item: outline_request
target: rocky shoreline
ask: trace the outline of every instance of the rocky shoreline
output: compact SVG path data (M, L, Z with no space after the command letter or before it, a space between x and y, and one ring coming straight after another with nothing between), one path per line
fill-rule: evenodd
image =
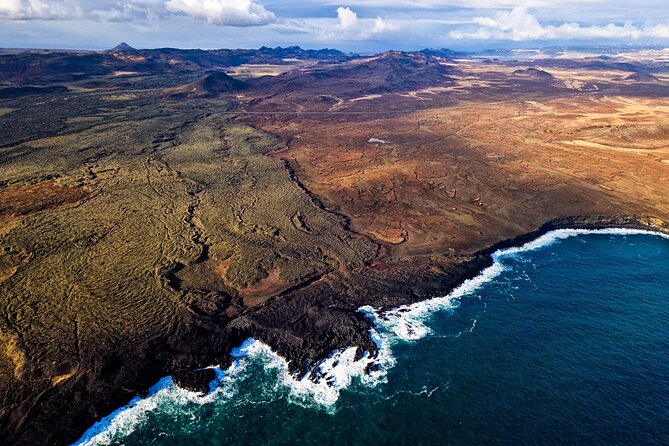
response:
M257 324L274 311L283 315L282 306L292 306L293 300L298 299L306 305L324 305L322 289L316 294L320 297L310 303L308 296L314 296L308 289L299 290L300 296L289 295L273 301L251 313L230 322L221 336L229 336L224 344L228 347L224 353L219 351L216 357L223 360L219 364L224 369L231 363L230 350L240 344L243 339L253 337L268 345L282 356L291 365L293 373L302 375L337 348L357 346L359 356L364 352L376 353L377 346L369 336L369 329L373 327L373 322L359 312L360 304L381 304L382 309L388 309L446 294L464 281L475 277L484 269L492 264L491 254L500 249L521 245L554 230L563 229L587 229L620 228L639 229L669 233L669 226L660 219L650 216L579 216L550 221L538 229L510 240L503 241L473 255L472 259L440 274L436 274L421 285L418 281L406 283L403 292L395 295L357 297L349 300L351 304L345 305L346 300L335 299L333 286L330 295L325 301L338 302L336 312L323 314L322 324L332 324L332 332L339 332L339 336L333 339L322 340L317 338L309 339L309 345L303 346L292 345L284 336L290 337L290 331L281 332L280 327L264 328ZM171 374L176 385L190 391L206 393L214 376L213 370L199 368L211 365L215 357L209 354L196 359L197 355L193 352L194 367L172 370L168 368L151 374L155 377ZM69 444L96 420L92 417L86 420L80 419L61 435L52 438L53 444ZM40 443L36 437L24 443L23 438L15 444ZM158 378L152 382L144 381L143 394ZM81 403L97 404L83 396ZM157 352L146 352L151 356L158 356Z

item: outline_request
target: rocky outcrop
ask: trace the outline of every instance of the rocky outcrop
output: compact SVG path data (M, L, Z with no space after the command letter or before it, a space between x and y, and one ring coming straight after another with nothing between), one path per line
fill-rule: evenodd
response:
M553 75L546 71L534 68L527 68L525 69L520 69L513 71L513 75L521 77L526 77L535 79L546 80L550 80L555 79Z
M653 83L660 82L660 79L653 75L649 73L644 73L638 72L630 75L625 78L627 80L636 82L647 83Z
M182 86L167 89L163 90L163 95L174 99L183 98L214 98L224 93L241 91L248 87L246 83L230 76L220 71L216 71L211 73L196 81Z
M215 379L216 375L215 371L209 367L205 369L189 369L175 371L172 377L175 384L182 388L196 393L207 394L210 390L210 383Z

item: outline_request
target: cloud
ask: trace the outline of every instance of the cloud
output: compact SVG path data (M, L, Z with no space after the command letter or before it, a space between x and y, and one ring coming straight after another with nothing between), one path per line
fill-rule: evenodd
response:
M0 19L11 20L30 20L34 19L49 20L73 19L82 16L82 11L78 4L70 1L23 0L0 0Z
M267 10L261 4L248 0L168 0L165 5L168 11L177 14L184 15L199 19L205 20L209 23L222 26L260 26L275 22L276 18L275 14Z
M358 25L359 21L357 14L348 7L338 7L337 12L339 23L339 27L343 29L349 29L353 28Z
M318 41L361 41L379 38L401 28L399 22L390 22L379 17L373 18L359 18L356 12L348 7L337 7L337 19L303 19L281 20L271 27L280 34L308 34Z
M145 19L154 20L159 18L164 15L163 3L153 0L130 0L124 3L118 3L105 8L98 8L87 11L87 18L95 21L110 22L126 22L141 19Z
M665 39L669 39L669 24L659 24L647 27L644 29L646 36L653 38Z
M510 10L497 12L493 17L477 17L473 21L479 28L472 30L454 30L449 33L450 37L456 39L485 40L502 40L521 41L544 40L599 39L631 39L636 40L644 37L669 38L669 24L663 24L641 27L629 22L622 24L611 23L604 25L592 25L584 26L578 23L563 23L559 25L544 25L524 7L516 7Z
M128 0L124 2L112 0L0 0L0 20L19 20L23 21L32 20L87 20L107 22L129 21L144 18L157 18L165 14L164 5L164 0Z
M120 22L141 19L156 19L165 18L171 14L185 16L206 21L213 24L225 26L250 26L265 25L276 21L276 16L259 3L251 0L128 0L124 1L106 0L0 0L0 20L88 20L106 22Z
M217 46L221 41L232 42L236 45L335 45L340 48L366 52L372 49L413 49L428 46L456 46L476 48L486 41L520 42L525 41L566 41L573 39L597 41L664 42L669 36L669 11L664 0L644 0L643 7L618 0L348 0L298 0L287 0L0 0L0 34L6 46L45 46L70 39L68 46L78 47L101 39L101 29L107 29L105 38L115 40L113 29L127 41L135 28L145 30L146 37L140 36L144 46L169 44L179 46ZM203 27L200 22L207 22L218 26ZM260 26L251 32L241 27ZM184 30L177 35L173 34L174 27ZM34 40L36 35L44 35L41 41Z
M319 28L318 33L322 40L336 39L337 40L367 40L377 35L396 30L400 27L395 23L390 23L379 17L372 19L359 19L357 13L348 7L339 7L337 10L337 23L334 25L326 25Z
M369 7L398 8L401 9L432 9L449 8L494 9L520 7L559 7L571 4L579 4L577 5L604 3L607 0L349 0L345 3L352 6ZM324 3L337 4L336 0L328 1ZM314 3L321 3L319 0Z

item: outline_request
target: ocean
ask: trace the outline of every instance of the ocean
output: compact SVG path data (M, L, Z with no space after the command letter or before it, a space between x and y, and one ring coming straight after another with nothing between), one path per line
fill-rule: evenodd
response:
M148 398L135 400L92 427L77 444L84 445L341 445L413 444L418 445L533 445L556 444L601 445L669 445L669 238L633 230L558 230L520 247L496 252L494 265L446 296L383 313L371 308L360 309L377 323L372 334L380 347L379 356L355 359L353 348L337 352L321 366L317 382L289 375L285 362L265 345L251 339L234 351L236 361L229 370L219 370L210 394L202 397L174 387L168 376L154 386Z

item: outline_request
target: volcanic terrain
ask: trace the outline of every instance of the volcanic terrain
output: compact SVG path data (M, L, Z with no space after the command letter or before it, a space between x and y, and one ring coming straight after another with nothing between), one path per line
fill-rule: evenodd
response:
M179 386L205 392L212 373L200 368L230 362L230 350L249 337L260 339L289 360L294 373L306 373L334 350L357 345L359 354L377 349L368 332L373 323L357 309L364 305L388 308L444 294L491 263L491 251L558 227L626 226L669 232L669 67L665 61L589 57L515 61L479 60L446 50L388 53L362 57L332 50L308 51L296 47L252 50L138 50L124 44L105 52L10 52L0 55L0 398L0 439L4 445L69 444L96 420L142 394L161 377L172 374Z

